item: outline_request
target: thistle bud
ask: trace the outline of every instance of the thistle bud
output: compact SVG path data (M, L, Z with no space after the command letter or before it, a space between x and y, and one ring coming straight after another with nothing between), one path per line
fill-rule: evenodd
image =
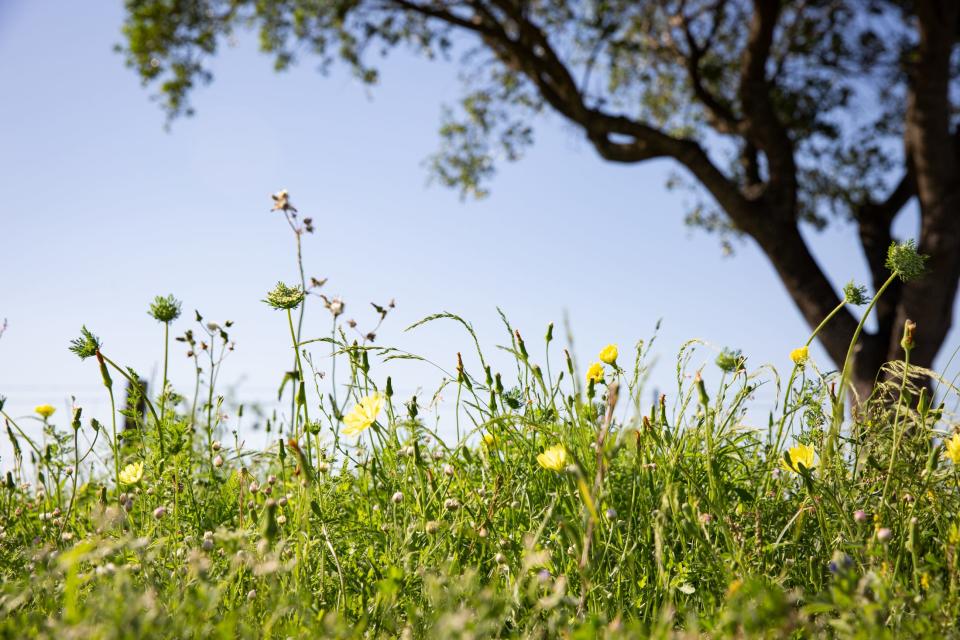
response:
M526 349L525 344L518 330L514 332L519 352L522 358L522 359L526 360L528 357L528 353Z
M910 353L914 346L914 331L916 327L916 323L911 320L907 319L904 324L904 330L901 345L905 352Z

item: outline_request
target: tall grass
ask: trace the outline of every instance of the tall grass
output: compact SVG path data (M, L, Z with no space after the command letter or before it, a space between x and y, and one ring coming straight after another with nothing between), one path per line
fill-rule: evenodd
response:
M197 376L180 390L164 374L162 387L130 430L116 431L115 378L140 392L139 375L119 363L95 334L85 328L71 347L79 357L95 361L112 406L110 427L84 418L81 406L63 420L42 406L37 416L14 418L0 408L14 453L0 491L0 635L11 638L498 637L853 637L952 636L960 610L959 579L960 437L941 400L958 391L946 380L908 363L914 327L905 328L903 360L888 364L872 396L845 410L846 367L823 373L800 347L785 383L770 367L754 368L740 352L722 351L713 363L693 368L700 342L686 343L677 356L676 388L648 404L643 399L651 342L642 342L629 351L606 347L588 371L579 371L569 353L556 346L552 324L534 341L505 321L505 348L516 365L496 372L467 320L446 312L426 318L410 328L427 332L432 322L458 322L474 369L458 354L453 372L438 365L438 389L455 403L446 439L422 416L435 397L399 398L377 368L393 360L422 358L375 342L377 327L365 333L342 319L343 301L319 296L321 282L303 277L300 237L312 230L281 193L274 200L296 235L298 286L278 285L264 300L276 309L276 331L289 337L293 368L281 377L289 409L269 421L273 441L263 450L246 449L226 429L216 376L232 346L226 325L205 322L197 313L195 326L176 338L196 364ZM181 304L169 296L155 298L149 313L163 325L164 362ZM922 259L908 243L891 247L891 277L918 277ZM303 313L310 295L322 298L333 327L328 335L310 337ZM778 406L761 426L748 426L748 409L762 386L777 388ZM863 291L850 285L844 304L867 304ZM374 306L382 323L393 305Z

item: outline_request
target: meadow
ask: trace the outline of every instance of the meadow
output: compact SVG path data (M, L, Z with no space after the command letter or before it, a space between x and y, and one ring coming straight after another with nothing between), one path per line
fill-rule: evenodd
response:
M960 609L960 437L953 408L959 392L953 382L909 363L914 333L924 329L908 321L903 328L903 359L886 365L869 399L846 393L856 335L844 366L835 371L812 360L808 348L817 335L798 336L789 372L755 365L739 351L724 350L703 361L704 345L693 339L676 354L676 386L653 400L644 392L653 340L604 347L593 361L579 367L552 324L532 332L505 322L502 345L481 345L467 320L445 312L424 319L410 329L427 332L435 321L462 325L464 350L436 366L436 392L400 398L377 368L392 360L421 358L376 342L377 327L365 332L344 319L342 300L324 297L321 282L304 277L301 240L314 230L280 191L273 202L295 239L299 281L256 294L275 310L276 331L290 337L290 371L277 373L284 407L268 419L269 445L259 450L242 446L216 380L231 343L229 325L184 316L175 296L157 296L149 306L144 335L162 325L165 357L160 390L138 397L140 378L95 330L84 326L69 347L101 382L113 409L105 423L91 418L77 405L70 416L42 404L32 416L11 416L0 406L14 457L4 461L0 503L0 636L7 638L399 638L954 637ZM920 277L924 260L908 242L890 246L890 281ZM187 351L197 376L181 385L167 379L167 358ZM776 391L777 403L759 426L745 419L760 388ZM851 282L841 306L858 307L864 324L883 289L872 298ZM440 394L454 406L447 425L427 417ZM513 364L501 371L487 364L491 350L506 350ZM332 326L328 335L309 335L304 327ZM376 308L381 321L390 315L389 305ZM243 405L228 409L242 419Z

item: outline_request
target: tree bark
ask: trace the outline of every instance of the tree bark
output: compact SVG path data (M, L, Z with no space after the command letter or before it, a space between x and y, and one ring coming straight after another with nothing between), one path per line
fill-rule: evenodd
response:
M918 43L915 60L910 68L904 140L907 156L914 172L921 219L918 247L920 253L930 256L927 273L920 279L904 284L897 306L894 327L887 344L887 359L900 352L899 341L903 324L908 318L917 323L916 343L910 359L920 366L931 366L951 326L953 310L960 278L960 185L958 133L951 130L950 61L956 40L960 6L955 0L926 0L916 2L918 25Z

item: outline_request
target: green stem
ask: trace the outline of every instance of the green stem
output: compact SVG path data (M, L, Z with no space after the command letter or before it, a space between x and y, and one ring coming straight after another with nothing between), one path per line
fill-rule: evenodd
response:
M163 420L165 416L166 398L166 393L168 377L168 364L169 342L169 323L164 323L164 349L163 376L160 397L161 408L160 419Z
M825 456L828 460L833 458L835 443L844 414L844 397L852 363L854 350L866 321L877 302L884 292L897 276L896 272L891 274L874 296L861 318L850 342L843 366L837 398L835 402L832 422L825 446Z

